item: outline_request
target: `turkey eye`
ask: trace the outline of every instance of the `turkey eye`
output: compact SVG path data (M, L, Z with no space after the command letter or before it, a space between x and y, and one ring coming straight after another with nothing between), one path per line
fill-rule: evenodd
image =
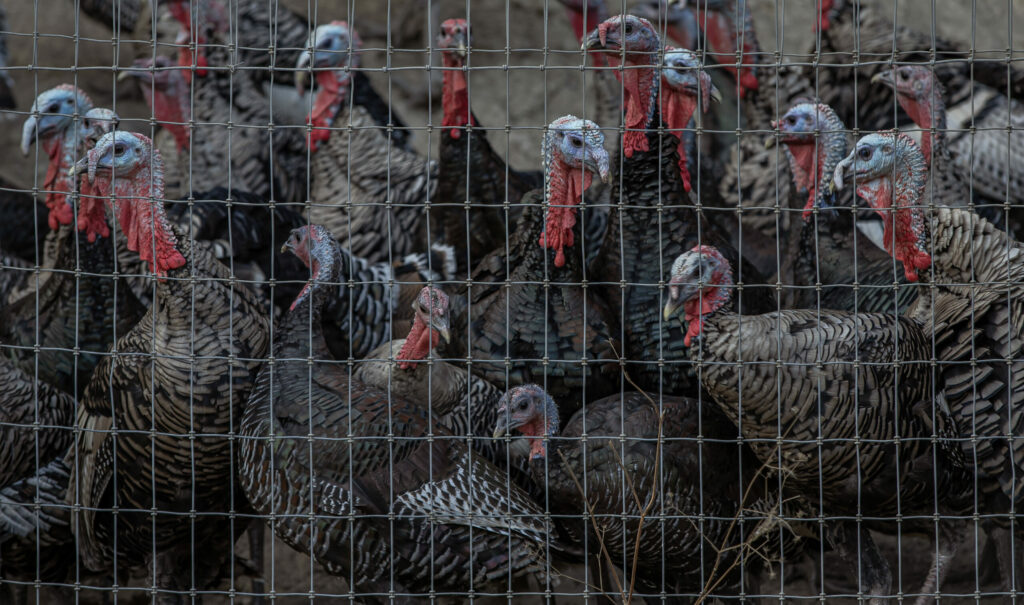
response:
M909 76L909 75L907 70L899 70L898 75L899 79L903 80L907 80Z
M115 156L123 156L126 151L126 147L123 145L119 144L114 146L114 152Z
M627 24L624 30L627 35L629 35L633 33L633 27L631 24Z
M528 405L526 401L520 401L517 407L520 410L526 410L527 406Z
M869 160L872 155L872 150L869 148L862 148L858 150L858 156L863 160Z
M57 113L60 107L58 104L52 104L44 111L47 113Z
M582 147L583 143L582 140L575 138L570 138L570 143L571 143L573 147L578 148Z
M790 116L786 118L786 123L792 126L796 124L796 120L794 117Z

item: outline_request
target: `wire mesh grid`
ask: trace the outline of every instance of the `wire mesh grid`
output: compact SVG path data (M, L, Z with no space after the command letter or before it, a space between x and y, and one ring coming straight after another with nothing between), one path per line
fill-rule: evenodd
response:
M2 5L0 103L12 149L0 169L3 405L0 412L0 601L17 603L397 601L848 602L1018 602L1021 397L1024 386L1020 253L1019 90L1015 0L991 3L911 0L483 1L37 0Z

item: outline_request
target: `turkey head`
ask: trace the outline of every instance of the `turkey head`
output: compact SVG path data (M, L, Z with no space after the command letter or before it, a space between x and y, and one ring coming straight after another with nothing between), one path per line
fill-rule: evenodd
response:
M586 50L604 53L613 68L623 63L630 69L615 70L615 75L622 83L626 105L625 131L623 135L623 151L627 158L637 151L649 151L649 145L645 130L650 128L657 102L658 82L656 65L659 61L658 54L661 50L661 39L649 21L632 15L610 17L587 36L584 46Z
M684 340L684 346L690 346L694 337L698 337L701 333L703 318L723 307L730 299L733 280L731 267L723 255L713 246L699 245L677 257L672 266L668 300L663 309L663 318L667 323L681 306L684 311L683 320L687 328Z
M309 49L300 54L296 64L296 88L301 96L305 93L310 72L314 72L318 89L308 121L313 128L307 141L312 151L316 150L318 143L328 140L330 134L329 129L343 102L348 99L351 82L350 67L359 67L358 53L360 45L358 35L343 21L334 21L328 24L318 26L310 36L307 45Z
M457 139L461 137L461 126L476 125L470 109L465 63L471 44L471 38L469 26L465 19L447 19L441 25L441 30L436 42L441 52L444 69L442 95L443 117L442 128L450 128L450 136Z
M92 150L71 169L72 174L86 172L95 194L104 198L111 208L126 238L128 249L139 253L141 259L148 262L152 271L163 278L169 270L179 268L186 264L185 258L177 249L178 241L167 219L163 206L163 164L159 152L153 148L150 139L142 134L115 130L103 136Z
M86 233L87 239L91 244L99 237L109 237L110 233L107 222L104 201L94 188L92 183L87 179L83 179L79 186L80 198L80 205L78 215L78 230ZM84 143L87 150L93 149L101 138L108 133L115 131L119 123L119 116L111 110L106 108L93 108L86 113L83 122L83 133Z
M702 68L701 62L694 53L688 50L668 47L664 56L665 66L662 75L665 85L661 91L661 105L662 121L680 138L678 146L680 172L685 191L692 191L691 179L687 166L687 160L682 130L687 128L694 113L699 106L703 113L707 112L712 99L719 103L722 97L709 76Z
M440 338L444 338L445 342L450 342L450 323L449 298L443 291L431 286L426 286L421 291L412 305L414 316L413 324L403 346L396 357L399 369L408 370L416 369L414 361L427 359L431 350L438 346Z
M282 246L281 252L290 251L310 269L312 275L289 308L293 311L308 297L313 290L330 283L337 284L340 279L340 251L336 240L326 228L320 225L305 225L291 231L289 237Z
M798 103L789 109L781 119L771 123L779 132L779 139L785 146L798 191L807 191L808 199L802 214L804 221L810 220L814 205L824 203L827 197L824 193L836 167L848 152L844 125L829 105L810 103ZM766 143L773 144L775 138L769 138Z
M84 128L75 121L93 107L92 102L84 92L69 84L63 84L44 92L35 100L30 110L31 115L24 121L21 142L22 154L28 155L30 146L38 140L41 147L48 155L49 161L43 187L47 191L45 202L49 210L48 221L50 229L56 230L62 225L70 225L73 220L73 209L69 203L66 194L73 190L74 180L68 171L81 151Z
M900 105L917 126L924 130L921 134L921 146L926 164L931 161L932 142L930 129L934 127L940 130L946 130L946 116L942 85L937 81L934 74L928 67L921 65L901 65L890 71L883 71L876 74L871 79L872 83L879 83L892 88Z
M569 115L558 119L550 124L544 140L543 149L548 211L545 227L539 242L541 246L556 250L555 267L565 266L564 247L574 245L573 228L576 222L576 207L584 192L590 185L595 172L606 183L609 179L610 171L608 154L604 147L604 136L595 122Z
M530 459L540 459L546 457L547 453L546 443L548 438L559 432L559 419L557 406L552 398L537 384L527 384L510 389L498 402L498 418L493 434L493 438L501 438L515 430L530 440Z
M904 265L905 276L910 283L918 281L918 271L931 266L931 257L927 250L927 228L920 205L927 183L927 170L922 151L910 137L902 133L889 132L868 134L859 140L853 152L836 167L833 180L835 188L843 188L847 172L852 173L857 195L866 201L883 218L884 228L883 240L885 249Z
M147 58L135 60L130 68L120 73L117 80L135 78L159 125L169 131L174 138L180 152L190 148L188 124L191 119L190 89L185 70L179 67L168 57L159 56L155 59Z

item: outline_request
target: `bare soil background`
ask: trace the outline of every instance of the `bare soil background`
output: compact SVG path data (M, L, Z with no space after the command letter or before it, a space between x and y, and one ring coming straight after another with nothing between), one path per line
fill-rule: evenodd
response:
M474 27L470 83L473 109L484 126L500 129L488 135L494 147L520 169L532 169L539 165L540 130L553 119L570 112L581 116L590 100L579 49L561 5L555 0L439 0L430 11L426 0L281 0L281 4L318 22L346 18L361 34L365 49L363 62L378 90L416 132L415 145L424 154L437 152L436 127L441 119L439 72L426 69L441 62L424 49L442 19L468 15ZM74 82L90 95L97 106L114 107L126 128L148 132L152 115L134 84L118 84L112 65L128 66L135 57L152 55L152 30L172 40L174 24L145 17L132 35L115 40L108 26L76 15L73 0L6 0L10 72L16 83L18 111L0 113L0 175L28 190L42 182L46 160L34 152L23 158L18 150L22 119L37 94L60 83ZM1024 50L1024 28L1013 27L1024 10L1024 1L898 0L899 22L952 39L1002 57L1007 50ZM763 49L802 54L812 44L812 0L749 0ZM342 595L345 583L310 566L309 559L279 542L267 547L266 586L279 593L300 593L293 597L277 597L276 603L309 603L311 592ZM969 544L956 559L947 589L963 595L999 587L977 577L993 570L979 568L975 544L984 545L983 535ZM904 591L914 591L925 576L930 550L926 540L912 538L902 541L900 573ZM813 596L820 592L813 565L787 566L785 593ZM823 564L829 593L836 583L853 585L853 573L829 556ZM30 593L30 603L69 603L74 594L45 589ZM1007 603L1008 597L944 598L943 603ZM763 578L760 590L775 594L781 576ZM84 589L78 597L82 603L104 602L100 594ZM728 116L736 114L734 106L720 108L721 128L731 128ZM149 602L146 595L121 593L116 602ZM557 591L576 592L581 587L566 579ZM881 541L896 562L896 542L887 538ZM204 603L231 602L226 596L209 596ZM305 106L296 102L291 109L300 121ZM316 602L332 602L341 598L321 597ZM236 586L243 591L249 587L244 579ZM895 0L877 0L892 8ZM236 552L245 553L244 538ZM569 573L582 578L582 568ZM577 600L559 596L558 602Z

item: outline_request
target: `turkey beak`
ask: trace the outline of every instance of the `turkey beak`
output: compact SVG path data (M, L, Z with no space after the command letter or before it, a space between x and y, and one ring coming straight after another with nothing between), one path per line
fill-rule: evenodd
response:
M682 305L683 301L682 297L671 295L670 295L663 309L663 318L664 322L668 323Z
M68 170L68 175L74 178L83 173L87 173L89 182L92 183L95 177L95 170L90 170L88 157L83 157Z
M38 121L36 116L32 115L26 120L23 126L23 130L20 148L24 156L28 155L31 146L35 140Z
M506 406L502 405L498 411L498 417L492 436L497 439L506 436L512 429L516 428L522 424L522 422L511 417Z
M594 30L589 33L583 44L582 50L615 50L619 48L619 44L616 33L609 34L609 33L602 23Z
M829 188L831 194L833 194L844 187L844 182L845 174L853 162L855 150L853 151L836 166Z
M776 146L777 142L775 136L771 135L765 140L764 145L766 149L772 149Z
M446 343L450 343L451 341L448 315L446 314L445 316L432 318L429 325L431 329L439 333Z
M603 147L592 148L588 147L586 154L586 159L585 163L587 168L598 175L603 183L608 183L610 180L610 161L607 153Z
M723 99L721 92L711 83L710 95L711 99L717 103L721 103Z
M299 95L303 96L308 88L309 80L309 67L311 60L311 53L307 50L302 53L296 63L295 87Z
M887 70L876 73L870 80L871 84L877 84L881 83L891 87L892 81L891 72Z

